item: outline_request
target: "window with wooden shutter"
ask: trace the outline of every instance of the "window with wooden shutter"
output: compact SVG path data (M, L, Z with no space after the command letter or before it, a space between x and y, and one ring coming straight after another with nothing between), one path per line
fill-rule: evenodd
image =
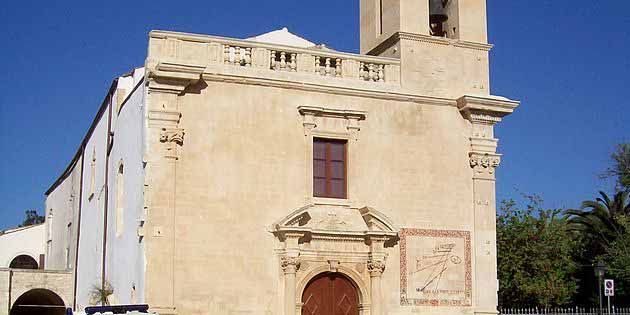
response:
M346 189L347 185L346 174L347 165L346 152L347 141L343 140L319 138L314 138L313 147L313 194L315 197L336 198L346 198Z

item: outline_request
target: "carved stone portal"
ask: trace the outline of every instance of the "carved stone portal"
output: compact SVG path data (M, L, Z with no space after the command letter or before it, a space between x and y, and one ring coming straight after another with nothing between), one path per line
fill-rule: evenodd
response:
M269 230L280 240L281 247L278 251L280 265L285 282L284 301L287 314L299 314L302 308L302 295L309 281L321 274L329 272L341 273L353 282L358 289L360 314L381 315L380 286L381 275L386 271L387 250L398 243L398 229L385 215L370 207L354 208L348 206L311 204L297 210L273 224Z

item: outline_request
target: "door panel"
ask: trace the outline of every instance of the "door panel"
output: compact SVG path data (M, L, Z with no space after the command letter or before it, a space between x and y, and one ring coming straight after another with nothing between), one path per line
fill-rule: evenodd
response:
M312 280L307 286L302 297L302 314L307 315L358 315L358 295L356 289L350 281L345 277L339 274L333 273L328 273L319 276Z

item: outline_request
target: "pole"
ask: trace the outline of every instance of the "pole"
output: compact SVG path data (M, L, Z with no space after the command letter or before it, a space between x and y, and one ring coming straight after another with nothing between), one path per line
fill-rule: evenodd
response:
M598 277L599 285L599 313L600 315L603 314L602 301L602 276L600 276Z
M608 314L611 314L611 307L610 300L610 296L608 296Z

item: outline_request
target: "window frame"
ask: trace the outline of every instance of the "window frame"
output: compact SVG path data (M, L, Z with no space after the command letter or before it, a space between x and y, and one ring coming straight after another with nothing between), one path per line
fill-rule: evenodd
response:
M323 198L339 200L348 200L348 146L349 142L348 139L342 138L336 138L314 135L312 136L312 154L311 161L313 169L312 174L312 198ZM342 196L336 196L333 194L333 190L331 186L333 180L331 167L332 161L333 163L330 143L338 143L343 144L343 189ZM315 172L315 163L316 159L315 152L315 146L316 142L324 142L326 146L324 157L325 177L324 176L325 186L325 190L324 194L317 194L315 182L316 179L321 179L321 177L316 177Z

